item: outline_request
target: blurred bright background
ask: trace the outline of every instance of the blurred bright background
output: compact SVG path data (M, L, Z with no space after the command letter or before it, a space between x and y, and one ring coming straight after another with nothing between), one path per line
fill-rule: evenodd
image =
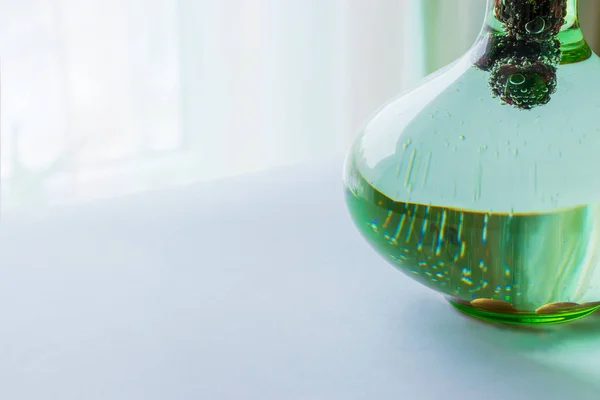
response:
M0 0L1 108L1 189L3 210L85 201L250 173L284 165L316 163L342 157L366 118L382 103L436 69L462 54L472 43L481 25L486 0L17 0ZM598 0L581 0L583 27L592 46L598 47L596 23L600 8Z

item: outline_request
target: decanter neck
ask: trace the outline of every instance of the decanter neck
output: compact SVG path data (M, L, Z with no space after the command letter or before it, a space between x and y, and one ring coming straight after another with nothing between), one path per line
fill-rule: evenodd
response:
M491 32L498 35L514 36L519 39L537 41L555 39L560 40L560 48L562 55L561 63L572 63L581 61L590 57L591 49L585 40L579 24L578 13L578 0L487 0L487 16L482 35L487 35Z

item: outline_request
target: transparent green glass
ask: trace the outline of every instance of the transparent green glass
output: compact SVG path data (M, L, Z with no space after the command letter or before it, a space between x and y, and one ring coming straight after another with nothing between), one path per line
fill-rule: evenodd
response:
M482 319L506 323L535 324L567 322L588 315L600 307L600 58L591 52L579 28L576 0L489 0L484 26L474 46L459 60L426 78L422 84L386 104L367 124L348 155L345 168L346 201L351 215L362 236L391 264L414 279L448 297L452 305L463 312Z

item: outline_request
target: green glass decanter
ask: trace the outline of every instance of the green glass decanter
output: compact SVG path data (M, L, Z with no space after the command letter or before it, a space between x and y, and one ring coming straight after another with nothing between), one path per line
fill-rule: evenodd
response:
M474 45L462 58L431 75L419 86L386 104L367 124L347 157L344 178L347 204L356 226L372 247L400 271L446 296L454 307L467 314L490 321L521 324L565 323L585 316L600 308L600 58L591 52L579 27L576 0L488 0L484 26Z

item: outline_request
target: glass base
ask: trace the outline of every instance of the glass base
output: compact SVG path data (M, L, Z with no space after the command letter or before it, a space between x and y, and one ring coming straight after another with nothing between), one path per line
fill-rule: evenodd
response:
M542 307L535 312L524 312L516 310L508 303L498 301L481 299L471 303L459 300L452 299L448 299L451 305L461 312L475 318L486 321L491 322L507 324L528 325L556 324L570 322L587 316L600 308L600 303L595 303L578 304L570 303L555 303Z

